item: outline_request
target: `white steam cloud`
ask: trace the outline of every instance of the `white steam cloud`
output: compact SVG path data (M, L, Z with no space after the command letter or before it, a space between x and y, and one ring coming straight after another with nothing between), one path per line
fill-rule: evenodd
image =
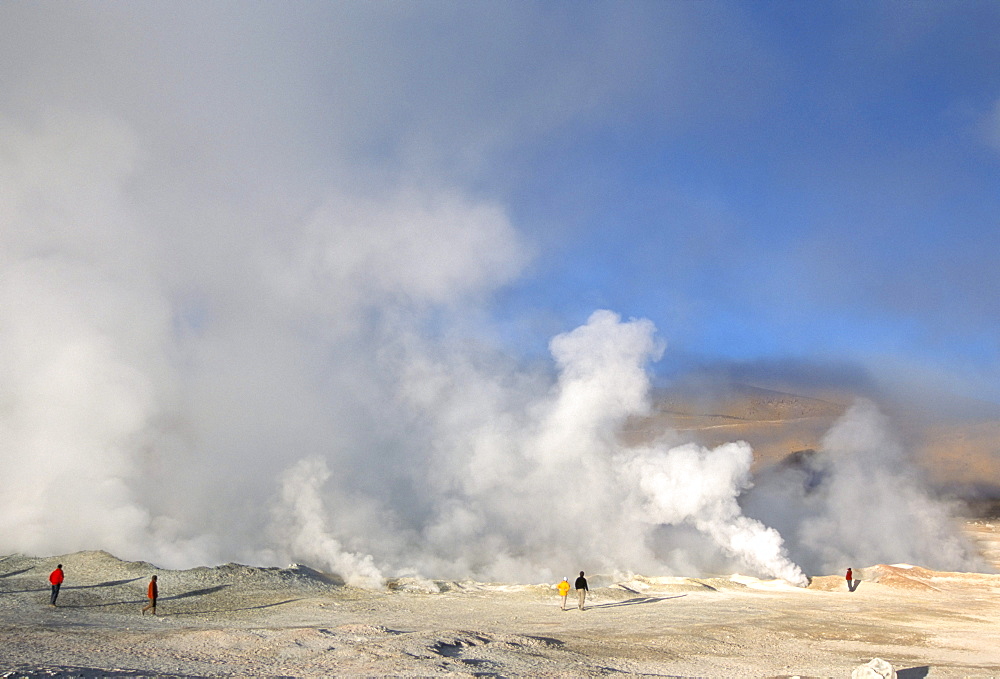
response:
M795 559L810 572L833 572L855 564L907 562L946 570L983 570L988 568L958 530L958 508L934 495L908 450L893 437L891 424L871 401L859 400L827 433L820 451L797 466L776 468L761 475L755 488L744 497L744 510L778 528L788 541Z
M750 572L784 579L795 584L806 585L806 575L790 560L780 533L758 521L744 516L737 501L739 494L750 486L750 468L753 457L751 447L743 441L723 445L711 450L692 444L683 445L664 451L658 451L634 458L627 463L633 481L640 491L647 519L652 524L675 525L689 523L708 536L743 568Z
M403 373L402 392L417 415L406 418L429 427L424 455L418 449L404 471L415 486L428 490L417 502L420 512L399 502L395 493L365 498L372 505L366 517L345 530L348 535L365 535L361 549L375 553L384 570L455 578L469 576L504 579L552 578L553 568L589 564L611 571L670 568L655 536L673 527L692 528L709 552L718 551L734 567L804 585L805 575L786 557L779 534L742 514L736 499L748 485L752 451L744 442L707 450L691 445L625 449L617 438L626 418L648 411L649 382L643 366L663 351L648 320L624 322L612 312L598 311L581 327L553 339L551 347L560 375L551 388L503 393L491 378L449 354L436 363L429 354L407 355L401 363L420 367ZM300 527L290 533L297 551L345 567L343 546L318 526L319 501L304 504L287 486L282 511L292 506ZM302 486L301 471L314 465L305 461L292 470ZM313 499L317 487L310 484L307 495Z
M274 525L276 544L285 544L292 553L314 562L319 562L331 572L345 575L345 584L369 588L380 588L384 583L384 578L375 566L370 555L360 555L346 552L339 541L329 534L325 519L326 513L319 490L330 474L324 460L314 458L301 461L290 468L282 478L280 500Z
M447 95L434 105L429 141L394 130L381 150L379 121L421 64L399 64L394 78L371 83L367 70L381 52L348 61L362 27L379 24L399 8L353 9L330 23L352 40L332 39L312 16L328 6L303 4L299 19L319 53L297 56L287 8L263 7L208 21L196 11L112 5L33 6L5 5L0 127L0 552L47 554L97 548L174 568L236 560L277 564L304 560L366 587L399 574L534 581L577 571L697 574L739 570L801 583L806 573L883 560L966 565L966 549L954 538L948 508L930 500L876 415L861 407L833 430L815 466L750 482L751 449L740 441L709 450L674 439L629 449L618 438L624 422L649 410L648 364L665 351L651 323L602 311L550 343L554 368L526 367L506 354L490 321L490 298L522 275L533 254L502 203L484 198L436 168L434 159L478 156L455 147L421 157L421 149L452 138ZM491 117L455 145L478 149L501 121ZM472 67L456 87L432 83L443 96L479 81L483 69ZM235 22L239 35L204 33ZM402 36L410 31L405 15L394 23ZM383 151L399 163L377 165Z

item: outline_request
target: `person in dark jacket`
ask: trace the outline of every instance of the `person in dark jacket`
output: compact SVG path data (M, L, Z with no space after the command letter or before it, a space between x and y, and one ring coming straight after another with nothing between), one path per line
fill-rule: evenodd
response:
M584 607L586 595L589 590L587 581L584 575L584 571L580 571L580 575L575 582L575 588L578 593L578 606L581 611L584 610Z
M49 579L51 586L51 593L50 606L56 606L56 602L61 585L64 580L64 573L62 569L62 564L58 564L55 570L51 572Z
M151 610L152 615L156 616L156 608L158 593L157 576L152 574L147 590L147 596L150 602L140 611L144 615L146 610Z

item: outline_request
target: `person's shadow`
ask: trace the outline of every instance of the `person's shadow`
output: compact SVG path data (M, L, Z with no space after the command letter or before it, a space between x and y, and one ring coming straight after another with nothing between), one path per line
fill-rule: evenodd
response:
M598 608L606 608L630 605L653 603L686 596L686 594L679 594L679 595L659 597L639 597L626 600L598 604L594 604L585 607L585 609Z
M850 592L854 592L858 587L859 586L861 581L857 579L848 582L848 587Z

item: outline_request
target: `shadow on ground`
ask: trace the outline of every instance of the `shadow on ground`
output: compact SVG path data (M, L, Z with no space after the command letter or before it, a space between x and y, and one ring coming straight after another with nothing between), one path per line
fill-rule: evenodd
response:
M598 604L590 605L586 606L587 609L595 608L606 608L622 606L655 603L671 599L681 598L687 594L681 594L679 595L664 597L639 597L621 601Z
M7 573L0 574L0 578L10 577L24 573L33 569L29 567L20 570Z
M296 598L278 602L245 607L208 610L190 611L182 611L158 614L161 615L169 615L173 616L194 615L222 614L240 611L245 611L271 608L303 600L300 598Z
M89 585L74 585L67 587L63 587L64 590L77 589L85 589L101 587L108 587L122 585L138 581L144 579L142 576L134 578L110 581Z
M167 597L159 597L159 600L163 601L168 600L175 600L198 596L202 596L218 592L231 586L227 584L195 590Z

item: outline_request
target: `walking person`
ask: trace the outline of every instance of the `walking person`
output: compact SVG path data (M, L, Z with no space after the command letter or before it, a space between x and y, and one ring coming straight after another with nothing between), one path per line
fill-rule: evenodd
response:
M147 590L147 595L149 602L141 611L143 616L147 610L151 610L152 615L156 616L156 606L158 594L157 577L156 575L152 575Z
M851 592L853 592L855 588L854 584L852 568L849 567L846 572L845 578L846 578L848 589Z
M59 591L64 580L64 572L62 569L62 564L58 564L55 570L50 573L49 579L51 586L51 592L50 605L55 607Z
M563 579L557 586L558 591L561 596L562 600L561 605L562 610L566 611L566 606L568 594L570 589L570 584L568 583L568 579L564 577Z
M578 606L581 611L584 610L586 595L589 590L587 581L584 575L584 571L580 571L580 575L575 582L575 588L578 593Z

